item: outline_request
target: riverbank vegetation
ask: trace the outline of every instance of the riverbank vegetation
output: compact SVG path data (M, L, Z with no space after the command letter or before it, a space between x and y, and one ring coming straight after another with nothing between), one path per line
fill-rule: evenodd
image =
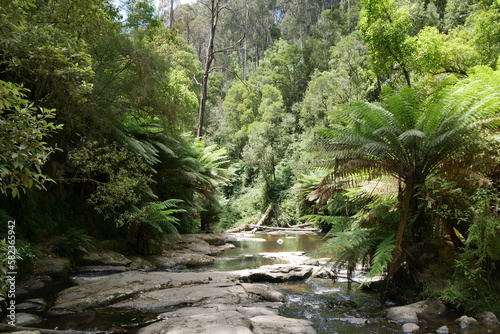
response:
M258 222L266 211L266 225L283 226L313 222L330 235L323 246L335 260L335 265L351 267L360 262L369 266L371 275L387 275L384 297L430 295L471 311L493 310L498 316L500 265L499 169L500 55L500 2L493 0L425 0L283 1L199 0L191 4L130 0L82 0L74 1L2 0L0 52L0 212L2 233L7 233L7 222L15 220L21 268L42 255L33 245L48 241L59 255L74 256L90 250L97 240L127 239L129 251L146 255L161 252L163 234L216 231Z

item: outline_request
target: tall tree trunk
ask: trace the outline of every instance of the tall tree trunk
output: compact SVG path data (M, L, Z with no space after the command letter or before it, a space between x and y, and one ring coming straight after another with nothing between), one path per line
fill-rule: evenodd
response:
M402 257L403 253L403 249L402 245L406 226L411 213L411 202L413 195L413 176L409 176L406 180L402 191L401 202L401 214L397 232L396 237L396 243L393 255L391 262L389 266L388 274L386 278L385 291L382 292L382 299L384 299L387 293L389 282L393 278L397 268L397 265Z
M171 0L170 3L170 17L169 28L172 29L174 25L174 0Z
M202 86L198 116L198 122L197 137L201 138L203 134L203 128L205 112L207 96L207 92L209 75L211 67L214 57L214 42L215 34L217 26L219 13L220 9L220 0L211 0L211 12L210 33L205 60L203 77L202 80Z

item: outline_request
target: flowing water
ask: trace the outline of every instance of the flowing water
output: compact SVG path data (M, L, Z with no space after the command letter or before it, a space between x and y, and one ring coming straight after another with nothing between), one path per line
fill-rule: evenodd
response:
M333 333L348 334L358 333L362 334L375 333L385 334L392 333L401 333L401 325L390 323L384 319L385 309L390 305L382 305L377 299L377 295L361 290L357 284L349 284L345 281L333 281L329 279L310 279L306 281L276 284L268 284L285 295L286 301L280 312L282 316L310 320L319 334ZM322 237L317 235L280 235L258 234L235 240L236 249L223 252L212 265L186 269L196 271L225 271L257 268L263 265L278 263L286 263L286 259L301 258L312 255L322 243ZM136 333L140 326L155 319L157 314L148 312L115 310L105 308L76 314L55 317L47 314L42 314L47 320L39 327L48 328L92 330L106 330L117 333ZM452 321L461 315L451 311L434 319L430 318L420 323L421 329L416 333L435 333L440 326L447 325L451 333L471 334L482 333L494 333L494 331L483 330L467 331L460 330ZM50 301L57 291L68 286L67 279L58 285L53 285L49 290L45 289L33 291L21 298L43 298ZM286 257L275 256L280 252L287 252ZM355 274L362 277L362 271Z

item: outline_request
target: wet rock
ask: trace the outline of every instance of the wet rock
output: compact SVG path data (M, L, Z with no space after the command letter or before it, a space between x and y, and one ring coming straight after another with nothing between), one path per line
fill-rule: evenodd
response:
M495 314L491 312L483 312L479 314L478 313L478 318L479 318L487 322L495 324L499 324L499 322Z
M132 308L140 310L151 311L160 310L175 306L192 305L217 304L248 304L257 301L283 301L283 295L280 293L271 289L267 286L262 284L244 284L225 282L227 283L220 283L206 284L202 287L198 286L191 286L158 290L142 293L130 299L112 305L109 307L118 308Z
M478 324L477 320L471 317L465 315L455 320L455 322L459 325L461 329L467 329L469 328L478 326Z
M302 280L306 279L311 276L313 271L314 267L301 265L301 266L277 264L273 265L263 266L257 269L249 270L243 270L235 272L239 275L241 280L255 282L276 282L295 281Z
M102 265L104 266L84 266L78 267L77 271L80 273L84 273L103 274L109 274L123 272L130 270L129 268L122 266L106 266Z
M443 313L446 309L446 308L442 301L430 299L426 299L426 300L421 301L411 304L405 306L410 307L414 309L418 316L419 315L439 315Z
M132 297L137 294L157 290L169 288L175 288L186 285L202 285L219 282L229 282L235 280L235 276L229 273L195 273L145 272L130 271L127 272L100 277L78 280L80 285L72 287L62 291L58 296L54 305L51 310L53 313L68 312L75 312L91 308L99 307L117 303Z
M330 318L326 320L329 321L340 321L347 322L352 324L361 325L367 324L369 320L365 318L358 318L352 317L348 317L346 318Z
M449 330L447 326L445 325L443 326L442 326L436 330L437 333L444 334L448 334L449 332Z
M414 308L406 306L400 306L396 307L392 307L387 310L387 312L386 319L396 321L402 323L418 323L418 319L417 314Z
M18 312L21 311L40 311L44 310L47 305L47 303L44 299L40 298L35 298L37 299L31 299L27 300L22 303L16 305L16 309Z
M252 334L252 323L250 320L240 313L235 311L223 311L206 314L197 314L185 317L167 319L143 328L139 332L139 334L151 334L164 333L179 334L200 333L223 334Z
M284 297L281 293L270 288L266 285L260 284L240 283L239 285L243 287L246 292L253 301L260 301L279 302L284 302Z
M312 326L312 322L308 321L308 320L288 318L276 315L266 315L249 318L253 324L256 328L255 333L270 334L274 334L278 333L283 334L315 334L316 332Z
M402 326L402 330L406 333L412 333L418 331L420 327L417 325L413 323L406 323Z
M34 264L34 270L35 275L42 276L60 277L65 276L70 272L71 266L69 259L57 257L48 257L37 260Z
M129 265L132 261L121 254L110 250L102 250L98 251L85 254L82 258L82 263L86 265L92 265L113 266L122 266L124 267Z
M16 326L27 326L39 323L44 319L40 317L39 316L27 313L20 312L16 314L16 318L15 322Z
M141 270L148 271L154 269L154 265L149 261L141 257L136 256L132 256L128 258L132 261L128 268L131 270Z

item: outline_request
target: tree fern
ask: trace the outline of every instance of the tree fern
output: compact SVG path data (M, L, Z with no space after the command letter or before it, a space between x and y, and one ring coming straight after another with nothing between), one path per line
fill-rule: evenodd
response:
M373 256L371 263L371 268L369 274L367 275L371 277L375 276L379 276L385 273L393 257L393 251L395 248L395 234L390 234L378 244Z

